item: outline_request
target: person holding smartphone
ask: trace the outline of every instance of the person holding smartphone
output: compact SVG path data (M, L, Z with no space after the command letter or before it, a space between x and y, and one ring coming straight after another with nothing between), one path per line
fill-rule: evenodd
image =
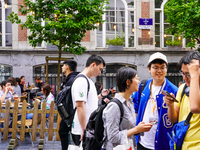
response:
M165 102L168 106L168 114L170 122L174 123L179 122L180 122L187 119L186 118L190 112L190 110L193 114L190 120L190 124L185 136L182 146L182 150L199 150L200 148L200 137L199 139L200 131L200 78L199 80L200 75L199 62L200 57L200 53L197 51L192 51L183 56L179 62L179 64L181 67L180 73L185 81L185 84L183 84L179 87L178 92L176 98L179 102L177 103L173 101L171 97L167 96L163 98ZM182 92L184 92L184 94L181 101L181 98ZM170 93L173 97L174 95Z
M161 91L165 90L176 95L178 88L167 79L165 77L167 73L168 63L166 56L161 53L157 52L157 53L152 54L149 59L147 67L150 74L151 74L152 78L148 80L147 81L143 91L141 91L141 84L140 84L138 92L134 93L133 98L134 106L137 117L136 125L137 125L142 121L146 123L152 123L153 125L150 131L146 132L142 135L137 135L136 138L137 150L170 150L168 137L166 132L170 132L172 130L173 124L169 121L167 112L168 106L163 102L163 98L164 96Z

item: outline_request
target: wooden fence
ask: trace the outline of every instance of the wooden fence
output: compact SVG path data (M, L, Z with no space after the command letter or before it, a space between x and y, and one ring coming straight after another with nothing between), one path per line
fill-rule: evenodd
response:
M0 132L3 132L3 140L6 141L8 140L8 132L12 132L12 139L16 139L16 136L17 132L20 133L20 141L24 141L26 131L32 134L32 138L31 139L32 141L36 141L36 136L39 131L40 134L40 139L44 139L45 135L45 132L48 132L48 141L52 141L53 139L53 132L56 132L56 140L60 140L58 132L61 118L60 117L57 110L55 110L55 103L51 101L50 110L46 110L46 101L44 101L42 105L42 109L38 109L38 102L34 102L34 109L27 109L27 102L25 101L20 105L17 100L14 102L14 106L8 101L7 100L4 107L0 101L0 114L5 112L5 118L1 118L1 122L3 122L4 126L3 128L0 128ZM32 117L30 128L27 128L26 123L26 114L28 114L29 113L33 113L33 119ZM12 121L12 128L9 128L9 121L11 112L13 114ZM58 115L57 116L57 126L58 127L54 128L54 114ZM48 129L45 125L46 121L46 114L49 113L48 121L49 125ZM41 124L39 129L38 122L38 114L41 114ZM18 116L21 115L21 124L19 127Z

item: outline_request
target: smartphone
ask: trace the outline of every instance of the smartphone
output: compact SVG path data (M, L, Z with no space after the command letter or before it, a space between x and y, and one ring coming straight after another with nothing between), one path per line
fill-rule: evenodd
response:
M173 98L173 101L178 102L178 100L177 100L171 95L170 94L168 91L164 90L162 90L162 92L163 94L172 98Z
M157 124L157 121L155 121L151 123L152 125Z

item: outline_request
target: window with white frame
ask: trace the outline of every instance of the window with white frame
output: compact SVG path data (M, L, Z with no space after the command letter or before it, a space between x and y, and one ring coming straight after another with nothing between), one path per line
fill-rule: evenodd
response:
M12 66L8 65L0 64L0 82L1 82L8 79L10 77L12 77L13 73Z
M174 35L171 35L166 32L166 29L169 28L169 23L166 22L167 17L164 13L164 7L167 2L167 0L155 0L155 47L159 47L163 48L167 46L167 40L174 40L178 38L178 39L182 40L182 47L186 47L186 46L190 40L186 39L182 39L182 36L178 37L174 37Z
M124 46L127 47L134 47L135 40L134 37L134 13L135 13L134 8L134 0L110 0L108 5L105 7L109 7L106 9L106 13L103 16L103 20L105 20L106 21L102 24L99 24L99 28L96 31L96 47L106 47L106 38L112 39L119 35L120 36L124 36L125 41Z
M12 47L12 24L9 20L8 22L8 17L6 16L10 16L9 15L12 11L12 9L11 0L9 0L5 1L6 2L1 1L0 6L0 46L3 47Z

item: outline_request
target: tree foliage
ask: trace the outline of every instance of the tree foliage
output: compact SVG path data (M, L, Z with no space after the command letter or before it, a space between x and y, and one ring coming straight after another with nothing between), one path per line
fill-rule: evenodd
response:
M191 42L186 46L192 47L190 48L195 47L195 41L200 42L200 0L168 0L168 2L166 3L164 11L167 16L167 18L166 22L170 23L170 28L167 29L168 33L174 35L183 35L183 37L187 39L191 39Z
M80 43L85 35L86 31L96 29L97 27L95 24L98 22L103 24L102 16L105 12L104 11L104 5L109 2L106 0L37 0L33 3L32 0L24 0L22 5L20 5L19 11L22 15L26 15L27 19L24 23L18 16L18 13L12 12L8 17L11 22L14 23L20 24L22 29L25 28L30 29L31 33L28 37L31 46L36 47L37 43L42 43L42 41L49 43L58 47L59 51L59 55L57 81L57 91L59 91L60 73L60 65L61 51L68 51L72 53L80 55L87 49L80 44ZM41 22L45 22L44 26Z
M75 54L81 54L86 48L81 46L80 42L85 35L86 31L89 30L95 29L98 27L94 25L98 22L101 23L103 22L102 18L103 10L104 6L107 1L103 0L36 0L36 2L32 2L32 0L23 0L24 3L19 10L23 15L27 15L27 19L24 23L19 18L17 13L12 12L9 17L9 20L13 23L21 24L21 27L24 28L30 29L31 34L28 38L31 46L35 47L37 43L41 43L43 41L58 46L58 50L59 49L63 48L63 51L68 51ZM46 21L44 26L41 25L42 21Z

